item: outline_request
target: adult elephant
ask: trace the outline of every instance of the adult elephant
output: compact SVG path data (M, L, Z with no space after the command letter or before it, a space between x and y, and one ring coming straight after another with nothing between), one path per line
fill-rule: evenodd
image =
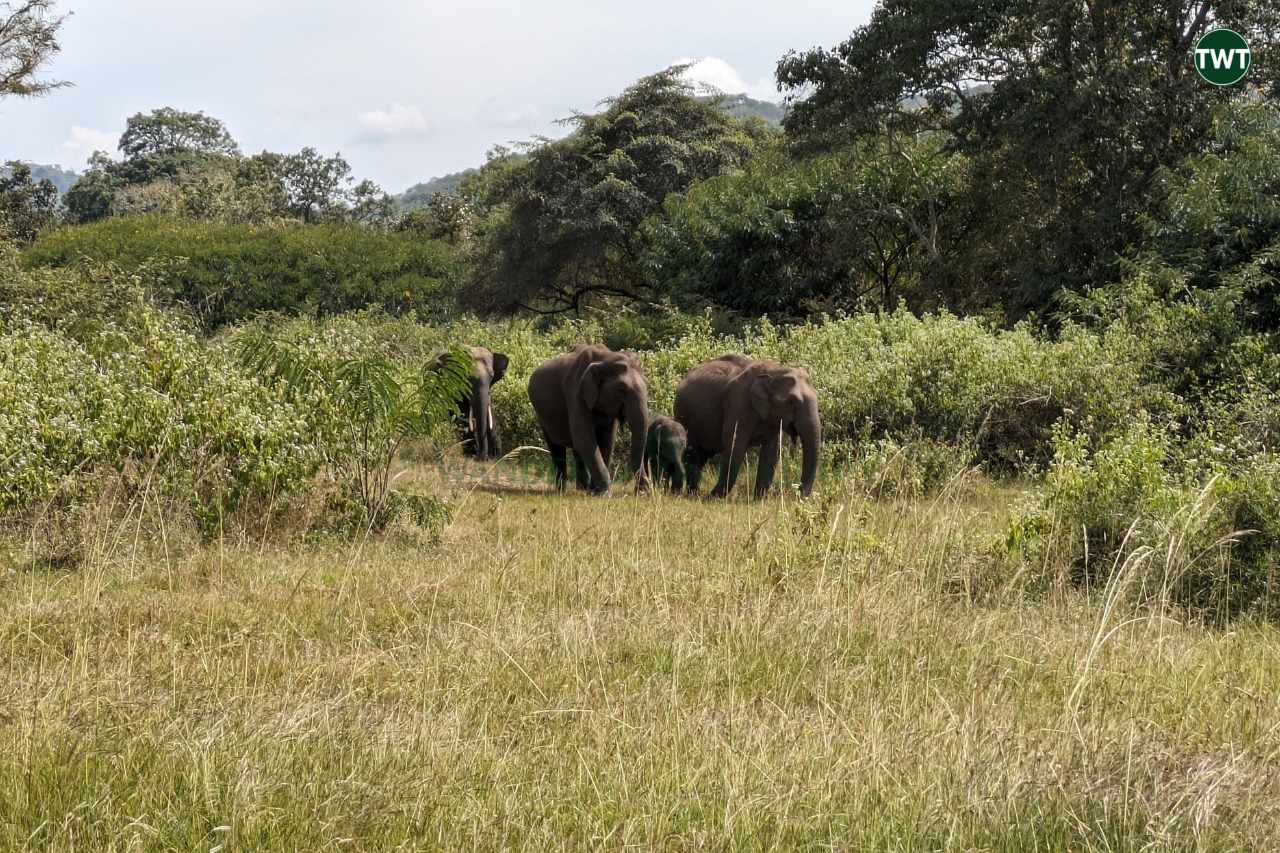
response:
M676 390L674 409L675 417L687 430L686 479L689 492L697 492L703 466L714 456L723 455L719 480L710 495L722 498L733 489L748 448L761 447L755 487L756 498L764 495L772 484L780 454L782 433L800 440L803 452L801 494L806 497L811 493L816 476L821 440L821 428L816 394L804 369L785 366L771 361L755 360L741 354L731 354L703 363L690 370Z
M646 434L648 411L647 382L634 355L615 352L603 346L579 345L572 350L545 362L534 371L529 380L529 396L555 465L557 488L563 489L567 482L567 449L572 448L576 463L577 485L599 495L610 488L609 464L619 422L627 423L631 431L630 469L643 477L641 470Z
M491 392L492 386L502 379L508 367L509 359L506 354L493 352L483 347L463 347L472 358L471 383L470 391L460 402L454 417L455 428L462 444L465 455L481 460L497 459L501 455L497 425L492 411ZM445 358L443 354L437 357L437 365Z

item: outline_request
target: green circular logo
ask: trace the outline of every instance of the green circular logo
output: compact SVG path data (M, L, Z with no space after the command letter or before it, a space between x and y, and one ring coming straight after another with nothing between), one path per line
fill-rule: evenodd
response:
M1218 86L1228 86L1237 83L1247 75L1251 64L1251 53L1248 44L1240 34L1230 29L1218 28L1208 32L1199 39L1193 51L1193 63L1198 73L1205 81Z

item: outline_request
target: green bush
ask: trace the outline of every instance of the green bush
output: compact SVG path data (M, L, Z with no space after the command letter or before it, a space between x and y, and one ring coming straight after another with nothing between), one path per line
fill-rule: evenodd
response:
M1052 459L1052 428L1060 420L1091 436L1101 436L1145 410L1160 412L1178 401L1146 381L1132 341L1128 336L1105 337L1069 326L1056 341L1045 341L1025 326L1009 331L994 330L982 321L941 314L920 318L902 310L888 314L866 314L780 329L761 320L738 335L716 334L709 316L683 317L675 336L657 348L638 351L649 382L651 408L658 413L672 413L676 387L688 370L702 361L735 351L807 367L818 391L826 440L842 444L880 440L956 444L995 471L1024 471ZM506 448L543 443L527 394L528 375L543 361L582 342L618 339L610 320L562 322L544 330L530 320L487 323L468 318L441 327L373 313L339 318L326 326L342 340L377 346L382 353L408 363L423 363L450 344L480 345L509 354L512 362L505 379L494 388L493 400ZM623 332L635 332L635 318L622 316Z
M80 342L31 322L10 321L0 334L0 510L13 511L60 496L75 498L94 472L111 469L132 476L141 488L188 501L203 521L210 523L250 494L290 492L311 476L316 463L297 412L266 387L241 372L229 358L205 346L154 307L142 307L137 314Z
M828 440L855 442L886 437L905 442L921 439L973 447L979 460L998 470L1020 470L1049 460L1053 425L1063 420L1092 435L1101 435L1145 408L1157 410L1172 403L1159 390L1143 383L1139 366L1126 356L1125 340L1109 341L1077 327L1068 327L1057 341L1044 341L1025 326L997 332L978 319L960 319L946 313L917 317L902 309L888 314L866 314L779 329L762 320L739 337L715 336L708 321L663 350L642 353L655 410L670 412L676 386L690 366L733 350L806 367L818 392L825 436Z
M407 235L381 232L356 225L287 225L269 226L226 225L149 216L111 218L87 225L61 228L47 233L23 254L27 267L69 267L87 259L114 263L129 270L168 261L172 269L154 285L162 299L186 304L206 330L243 321L263 312L333 314L374 305L390 312L438 317L452 299L448 288L456 276L456 260L447 245Z
M0 320L0 511L13 512L54 500L70 503L84 498L99 473L112 471L153 496L186 502L204 525L213 524L248 495L286 493L310 479L317 462L307 441L304 422L295 408L254 378L243 373L225 350L210 346L190 332L179 318L150 304L132 278L102 266L73 271L24 273L0 247L0 286L11 298Z
M1280 458L1269 454L1232 462L1229 468L1186 457L1186 449L1168 432L1143 419L1093 445L1086 436L1060 429L1055 436L1055 456L1038 499L1014 517L1002 550L1020 566L1045 579L1069 579L1092 586L1123 590L1142 600L1169 601L1203 617L1219 620L1258 608L1273 616L1280 611L1273 587L1275 569L1280 556Z
M944 487L972 465L973 453L963 446L944 443L928 439L901 442L887 437L858 446L841 474L873 498L918 498Z

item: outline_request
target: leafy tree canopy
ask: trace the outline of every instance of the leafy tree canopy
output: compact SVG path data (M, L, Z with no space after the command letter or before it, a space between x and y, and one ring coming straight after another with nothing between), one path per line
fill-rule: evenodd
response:
M57 33L66 17L55 14L56 3L52 0L0 0L0 100L7 96L34 97L71 84L61 81L39 80L37 73L61 51Z
M330 315L376 305L391 313L431 317L452 306L451 288L457 276L453 253L444 244L395 233L387 233L349 223L306 226L296 223L267 227L229 225L155 216L113 217L84 226L59 228L45 233L22 256L29 267L72 267L86 260L111 261L128 270L152 269L151 289L167 301L186 305L206 330L241 322L263 312Z
M239 148L222 121L200 112L186 112L167 107L144 114L140 113L127 119L126 128L119 141L119 149L126 158L139 158L186 152L204 154L234 156L239 154Z
M147 214L232 223L261 223L294 218L307 223L352 221L381 226L389 225L395 217L394 201L370 180L353 187L350 164L339 154L327 157L309 147L294 155L265 152L245 158L222 122L201 112L185 112L166 107L131 117L118 147L124 158L115 161L100 151L91 158L89 170L64 198L69 222L81 224L112 216Z
M640 269L639 224L658 211L667 195L685 190L696 181L736 169L770 136L764 123L738 121L710 103L697 101L678 67L644 78L605 104L603 113L574 115L566 121L574 130L566 139L533 145L526 160L515 165L496 157L485 183L485 204L494 217L481 232L487 242L478 275L477 300L487 309L508 310L523 307L545 312L577 311L592 294L642 298L648 284Z
M749 315L765 314L784 321L876 303L891 310L904 297L919 308L930 307L930 295L920 285L940 257L939 224L963 174L964 157L944 151L937 136L901 139L889 136L870 139L832 154L793 160L780 150L758 155L743 171L702 181L682 195L669 195L663 213L644 224L650 249L648 261L654 277L675 301L686 301L691 297Z
M1190 47L1213 24L1228 24L1244 33L1253 49L1254 83L1266 94L1276 96L1280 68L1268 68L1267 56L1280 55L1280 8L1267 0L1145 2L1141 0L1000 0L980 3L943 0L883 0L869 23L836 48L787 54L778 65L778 80L793 95L784 127L804 149L831 149L890 127L943 129L950 134L953 146L973 159L972 182L948 243L958 247L951 264L959 276L991 286L997 299L1022 312L1046 305L1055 293L1115 277L1114 261L1135 238L1156 173L1197 150L1208 131L1214 106L1232 95L1200 81L1192 66Z
M58 199L57 189L50 180L35 180L30 166L11 160L0 175L0 237L6 237L20 243L28 243L34 240L42 230L52 225L56 219Z

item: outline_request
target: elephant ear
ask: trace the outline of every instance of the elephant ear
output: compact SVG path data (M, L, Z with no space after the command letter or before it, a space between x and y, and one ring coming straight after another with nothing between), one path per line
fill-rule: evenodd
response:
M493 374L491 380L491 384L495 384L502 379L509 365L509 357L503 353L493 353Z
M586 367L579 383L579 390L580 398L588 410L594 410L599 397L601 378L599 374L600 362L593 362Z
M769 419L770 405L770 398L769 389L770 381L768 375L759 375L752 379L749 390L751 405L759 418L765 420Z
M579 383L579 389L580 397L588 410L593 410L598 402L602 384L612 377L621 373L627 368L628 364L623 358L616 361L599 361L590 363L585 370Z

